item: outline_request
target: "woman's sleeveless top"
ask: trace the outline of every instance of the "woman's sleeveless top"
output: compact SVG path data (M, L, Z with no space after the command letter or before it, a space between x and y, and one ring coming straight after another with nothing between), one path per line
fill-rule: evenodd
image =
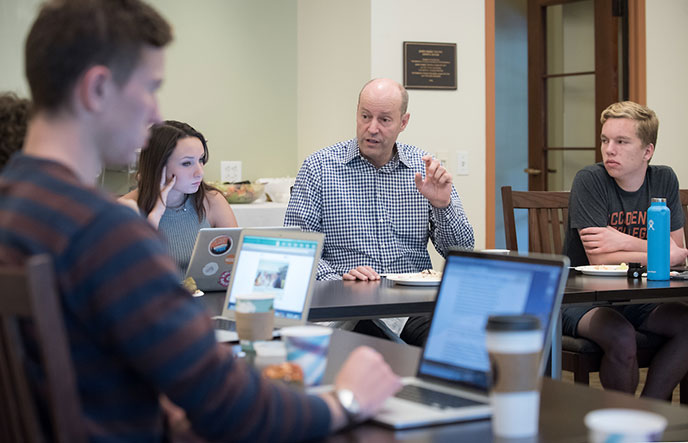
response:
M210 224L205 217L200 221L197 213L193 205L193 198L187 198L184 204L180 207L175 208L167 207L164 213L160 220L158 229L163 235L166 238L169 252L174 259L183 277L187 269L198 232L202 228L209 228Z

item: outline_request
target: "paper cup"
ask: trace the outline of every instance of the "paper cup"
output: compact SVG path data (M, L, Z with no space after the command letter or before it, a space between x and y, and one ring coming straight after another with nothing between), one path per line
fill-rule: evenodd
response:
M600 409L588 413L584 419L585 424L589 431L588 438L591 443L604 443L608 442L621 443L659 441L667 424L667 419L659 414L645 411L629 409Z
M286 345L287 353L287 361L297 364L301 367L304 373L304 386L314 386L320 384L324 374L327 361L327 355L332 329L319 326L295 326L281 329L281 336Z
M500 437L517 438L531 437L538 434L540 395L540 384L539 365L543 339L543 335L538 318L526 315L511 315L507 316L489 316L486 328L486 345L492 369L492 381L490 389L490 402L493 410L492 421L493 434Z
M252 342L263 340L271 340L274 326L274 294L243 294L236 297L235 317L236 321L236 331L240 340L243 349L247 351L253 351Z

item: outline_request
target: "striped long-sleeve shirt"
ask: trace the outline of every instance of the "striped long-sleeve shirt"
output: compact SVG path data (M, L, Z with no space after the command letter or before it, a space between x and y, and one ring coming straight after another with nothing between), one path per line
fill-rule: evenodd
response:
M163 393L185 410L196 432L209 440L234 441L300 440L325 435L330 425L329 410L322 399L297 393L267 382L241 362L235 360L228 349L216 343L211 323L203 308L180 286L175 267L157 233L146 221L108 196L80 183L73 172L55 162L20 155L14 157L0 176L0 264L21 264L30 256L47 252L53 257L59 294L84 415L91 441L159 441L162 433L162 416L157 398Z

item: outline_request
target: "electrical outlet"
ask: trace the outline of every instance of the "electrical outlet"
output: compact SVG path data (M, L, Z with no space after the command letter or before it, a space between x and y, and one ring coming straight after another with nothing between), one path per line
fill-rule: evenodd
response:
M456 151L457 159L457 166L456 175L469 175L468 157L468 153L465 151Z
M221 161L221 182L238 182L242 180L242 166L241 161Z

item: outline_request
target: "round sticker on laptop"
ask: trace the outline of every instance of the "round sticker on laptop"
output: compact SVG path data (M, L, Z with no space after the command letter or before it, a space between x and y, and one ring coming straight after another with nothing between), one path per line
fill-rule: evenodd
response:
M218 282L221 286L226 287L228 286L230 279L231 275L231 271L224 271L220 276Z
M209 253L216 256L220 256L226 254L232 247L232 240L229 236L225 235L221 235L216 237L210 242L208 247Z
M202 273L206 276L211 276L217 273L219 269L219 265L214 262L210 262L205 265L204 265L202 269Z

